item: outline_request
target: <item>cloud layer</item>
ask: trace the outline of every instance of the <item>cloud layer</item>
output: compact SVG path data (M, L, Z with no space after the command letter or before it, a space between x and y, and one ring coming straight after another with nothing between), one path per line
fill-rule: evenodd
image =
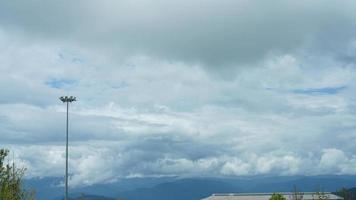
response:
M355 21L356 16L352 8L356 6L354 1L349 0L340 2L330 0L326 1L318 0L312 2L308 1L285 1L281 0L269 2L238 0L223 0L218 2L213 0L183 1L159 1L127 0L118 2L111 0L99 1L78 1L44 2L36 0L25 1L2 1L0 11L0 22L6 29L10 29L27 36L33 41L47 39L61 42L77 43L85 48L99 49L103 53L122 59L128 56L144 54L166 60L182 61L194 63L202 63L214 69L249 62L255 62L264 58L266 54L283 52L292 53L303 47L313 44L320 46L319 50L338 52L347 44L355 39Z
M76 185L111 181L124 177L161 176L220 176L320 174L356 174L355 78L356 74L354 52L356 48L353 2L318 1L278 2L236 1L223 0L186 2L182 1L111 1L61 2L53 3L34 1L3 1L0 5L0 102L0 144L14 151L18 162L27 167L29 176L59 176L63 175L65 127L65 108L57 98L62 95L76 95L79 101L70 106L70 153L71 184Z

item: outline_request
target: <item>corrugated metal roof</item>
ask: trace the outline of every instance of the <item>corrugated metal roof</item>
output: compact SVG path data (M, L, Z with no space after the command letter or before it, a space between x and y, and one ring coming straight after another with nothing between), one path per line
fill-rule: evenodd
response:
M226 193L222 194L213 194L212 196L202 199L203 200L269 200L269 199L273 193ZM326 199L333 200L343 200L343 198L333 194L329 192L325 193L322 194L324 195L318 195L314 192L305 192L307 193L303 193L303 199L301 200L322 200ZM293 200L293 193L286 193L280 192L282 193L277 193L282 195L288 200Z

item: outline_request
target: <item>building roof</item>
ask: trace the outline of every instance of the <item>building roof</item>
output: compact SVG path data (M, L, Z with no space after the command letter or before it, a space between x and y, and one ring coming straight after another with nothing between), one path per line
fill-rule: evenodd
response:
M269 200L273 193L224 193L222 194L214 194L206 198L202 199L203 200ZM326 199L333 200L343 200L343 198L339 196L333 194L329 192L324 192L323 195L318 195L314 192L305 192L304 191L302 200L322 200ZM293 200L293 193L285 193L281 192L277 194L279 194L283 195L287 200Z

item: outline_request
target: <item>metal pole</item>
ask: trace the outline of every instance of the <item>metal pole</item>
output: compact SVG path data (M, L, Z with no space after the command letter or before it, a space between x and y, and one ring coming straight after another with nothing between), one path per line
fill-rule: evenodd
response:
M13 174L12 181L12 188L11 186L12 194L12 198L16 199L14 198L16 197L15 194L16 196L15 188L15 180L16 182L15 177L15 170L14 155L14 151L12 152L13 154L12 169L12 176Z
M76 101L76 97L72 96L62 96L59 98L62 102L67 104L66 122L66 161L65 178L65 194L64 198L65 200L69 200L68 195L68 135L69 117L69 103Z
M66 104L67 102L67 110L66 127L66 169L65 186L65 200L68 200L68 124L69 120L68 122L69 114L68 116L69 107L69 103L67 100Z

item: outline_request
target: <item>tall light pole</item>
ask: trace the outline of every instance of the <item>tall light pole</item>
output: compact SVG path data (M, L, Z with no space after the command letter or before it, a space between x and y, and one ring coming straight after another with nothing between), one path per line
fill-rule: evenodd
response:
M76 97L70 96L63 96L59 98L64 104L65 102L67 107L66 118L66 162L65 179L65 200L68 200L68 121L69 123L68 119L69 103L76 101Z

